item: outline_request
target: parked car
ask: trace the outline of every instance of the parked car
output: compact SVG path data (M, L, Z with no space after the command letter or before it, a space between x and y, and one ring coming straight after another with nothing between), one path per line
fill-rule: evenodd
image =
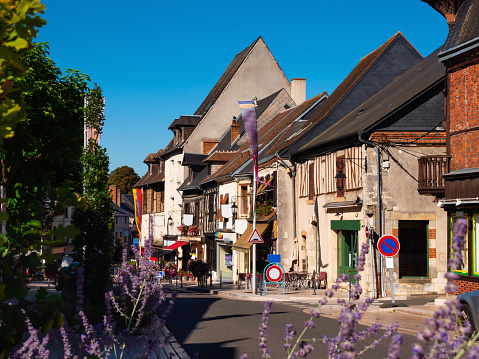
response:
M457 299L460 303L460 308L459 319L461 325L465 325L466 321L470 323L473 332L475 331L479 331L479 290L471 291L460 294Z

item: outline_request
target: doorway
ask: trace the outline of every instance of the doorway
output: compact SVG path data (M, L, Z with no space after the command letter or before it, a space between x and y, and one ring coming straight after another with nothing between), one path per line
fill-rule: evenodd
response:
M358 273L355 268L357 263L358 249L358 231L350 230L341 230L338 234L338 278L340 274L344 274L353 275Z
M402 220L399 223L398 238L400 242L399 261L399 278L406 277L419 277L428 278L428 246L428 221Z

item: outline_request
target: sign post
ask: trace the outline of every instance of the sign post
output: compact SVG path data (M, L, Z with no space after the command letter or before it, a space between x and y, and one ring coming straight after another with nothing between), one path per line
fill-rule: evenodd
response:
M256 265L256 244L257 243L253 242L253 253L252 284L252 289L253 295L256 295L257 287ZM256 231L257 234L256 227L256 192L257 190L256 185L257 187L256 178L256 173L253 173L253 228L253 235Z
M396 306L395 301L393 281L393 269L394 265L393 264L392 257L396 255L399 251L400 247L399 240L395 236L389 235L384 235L379 239L378 244L378 249L381 254L386 257L386 265L389 270L392 302L392 306L394 307Z

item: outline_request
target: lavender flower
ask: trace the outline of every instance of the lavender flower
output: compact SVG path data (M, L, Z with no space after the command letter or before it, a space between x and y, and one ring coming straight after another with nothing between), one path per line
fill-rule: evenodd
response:
M369 246L366 242L362 244L360 254L358 258L358 262L356 268L357 272L365 270L364 269L365 262L366 258L366 254L370 253L369 252Z
M259 336L260 341L259 345L261 349L262 353L262 358L270 358L270 351L267 345L267 330L269 319L269 314L270 314L273 301L271 300L272 301L267 301L264 306L264 310L262 314L262 321L259 327L260 337Z

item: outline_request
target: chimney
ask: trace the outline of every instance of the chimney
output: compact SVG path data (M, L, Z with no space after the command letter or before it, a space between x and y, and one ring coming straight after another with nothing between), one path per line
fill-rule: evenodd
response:
M112 198L113 201L118 205L120 205L121 199L121 193L119 189L118 189L116 185L110 185L109 188Z
M233 116L231 128L231 145L240 135L240 126L237 121L235 116Z
M302 103L306 100L306 79L304 78L295 78L291 80L291 96L296 105L300 105Z
M451 27L455 20L455 14L445 14L444 16L446 17L448 26Z

